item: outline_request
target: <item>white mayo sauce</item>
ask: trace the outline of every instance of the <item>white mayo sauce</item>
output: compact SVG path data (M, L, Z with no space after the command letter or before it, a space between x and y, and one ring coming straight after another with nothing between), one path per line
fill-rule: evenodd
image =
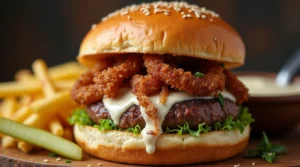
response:
M286 87L281 87L277 85L276 86L275 79L273 78L269 78L261 76L256 76L252 75L254 76L240 76L238 77L240 81L242 81L249 90L250 97L251 96L255 97L272 96L281 96L298 95L296 94L300 95L300 85L292 84Z
M141 112L142 116L145 121L145 127L141 132L146 148L147 153L151 154L155 152L155 145L157 137L162 133L162 129L161 125L167 114L171 108L175 103L181 102L186 100L197 99L212 99L215 97L205 97L193 96L186 93L182 91L176 91L170 92L167 98L166 104L160 104L160 98L159 94L150 97L150 99L153 104L157 109L158 113L158 117L159 133L157 136L149 134L146 132L155 131L155 121L150 119L145 112L145 108L141 106L140 107ZM103 98L103 104L110 114L112 119L116 125L118 125L121 117L131 106L136 105L140 105L136 97L129 88L123 88L119 90L117 97L113 98ZM233 95L225 91L220 93L226 98L231 100L235 102L236 100Z

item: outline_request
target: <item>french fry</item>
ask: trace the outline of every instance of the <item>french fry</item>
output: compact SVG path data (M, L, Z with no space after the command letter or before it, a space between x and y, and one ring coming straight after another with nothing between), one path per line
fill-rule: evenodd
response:
M74 80L61 80L59 81L55 81L54 83L55 87L59 90L64 90L68 89L66 90L71 90L76 81Z
M1 140L1 144L3 148L15 148L17 145L17 140L10 136L5 136L7 135L3 136Z
M22 82L28 82L36 80L36 79L32 74L30 70L26 69L21 69L23 70L19 70L15 75L15 80Z
M57 113L60 108L63 108L69 106L74 106L74 102L72 100L70 96L70 92L68 91L62 91L58 93L57 93L50 97L45 98L35 101L31 104L31 108L33 112L38 113L43 113L47 114L52 113Z
M42 87L40 83L36 80L32 80L34 81L29 81L25 83L21 82L4 82L0 83L0 98L16 96L20 96L27 95L37 94L41 92L42 91ZM70 90L75 82L75 80L64 80L60 81L56 81L54 82L54 86L59 90Z
M78 79L79 76L86 71L86 68L83 67L78 64L79 63L73 62L69 62L49 68L49 76L54 80L62 80L71 79L75 80Z
M28 105L35 99L33 97L28 95L23 95L25 96L21 96L19 102L21 106Z
M30 107L28 106L30 105L25 105L23 106L17 110L13 118L13 120L17 121L18 122L22 122L32 114L32 111Z
M26 153L28 153L32 150L34 149L34 145L28 143L23 141L18 141L17 145L19 149Z
M33 94L37 93L41 91L41 88L40 83L31 83L27 84L15 82L3 82L1 83L0 84L0 98L14 96L14 97L17 96L32 94Z
M55 88L54 88L52 79L48 76L48 70L46 64L43 60L42 60L39 59L34 61L32 66L34 74L40 82L42 84L42 88L43 92L46 97L52 96L55 92Z
M34 113L30 115L27 119L23 121L23 124L31 126L38 128L44 128L47 123L52 119L53 115L51 114L49 115L41 113Z
M49 124L49 128L52 133L58 136L63 136L64 132L63 126L61 124L57 119L53 119L55 120L51 120Z
M11 119L17 107L17 103L15 98L9 97L5 99L4 100L2 106L1 105L2 115L3 117Z

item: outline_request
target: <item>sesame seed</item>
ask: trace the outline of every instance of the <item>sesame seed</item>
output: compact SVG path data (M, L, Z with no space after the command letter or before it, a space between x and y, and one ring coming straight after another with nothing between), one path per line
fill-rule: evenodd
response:
M169 12L164 12L165 15L169 16Z
M48 163L50 161L48 159L44 159L43 161L44 163Z
M144 13L150 12L149 11L148 9L144 9L140 11Z
M87 167L92 167L92 165L88 164Z
M126 11L122 11L124 12L121 12L122 17L123 16L128 14L130 12Z
M185 15L185 13L183 12L181 12L181 15Z
M255 162L252 162L252 166L256 165L255 164Z
M102 166L102 163L97 163L97 166Z
M133 19L128 15L127 18L129 20Z
M155 9L154 10L155 15L157 13L163 12L163 10L157 8Z
M213 11L209 10L204 7L200 7L196 5L189 4L185 2L165 2L159 1L157 2L147 3L143 3L136 5L135 4L127 6L123 8L109 14L101 19L102 22L105 21L110 18L119 15L127 15L131 13L139 10L147 16L151 14L150 11L153 12L150 10L154 9L154 13L167 12L163 10L165 9L161 9L161 7L168 9L172 8L177 12L182 12L184 8L185 13L191 13L196 12L200 14L196 14L194 15L198 18L207 18L209 14L211 18L212 17L219 17L219 15ZM171 14L172 11L168 11L168 14L165 15ZM207 16L202 16L203 12Z
M213 21L212 17L211 19L209 19L210 22L214 22Z
M215 38L213 38L213 41L217 41L217 39Z
M192 17L191 14L187 14L186 16L187 18L191 18Z
M240 167L240 165L238 164L236 165L233 166L235 167Z
M60 161L62 159L59 157L55 159L57 160L55 161Z
M201 18L204 19L206 18L206 15L201 15Z
M182 19L183 17L185 20L186 16L187 15L182 15Z
M93 24L91 27L91 29L95 29L96 28L96 24Z

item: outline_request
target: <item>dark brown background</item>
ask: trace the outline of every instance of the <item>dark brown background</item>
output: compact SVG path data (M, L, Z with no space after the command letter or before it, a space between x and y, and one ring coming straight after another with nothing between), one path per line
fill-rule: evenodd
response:
M12 80L15 72L21 68L30 68L32 61L37 58L42 58L46 60L49 65L59 64L66 61L75 60L81 40L89 30L92 24L97 22L108 13L129 4L142 2L131 0L72 0L51 0L44 1L36 0L18 1L12 0L10 1L2 1L1 6L1 38L2 42L1 47L1 60L0 68L1 74L0 81ZM244 0L190 0L189 2L215 10L224 19L234 26L241 35L246 45L247 51L246 65L238 70L241 71L278 71L287 58L300 44L300 1L296 0L269 0L267 1L255 0L248 1Z

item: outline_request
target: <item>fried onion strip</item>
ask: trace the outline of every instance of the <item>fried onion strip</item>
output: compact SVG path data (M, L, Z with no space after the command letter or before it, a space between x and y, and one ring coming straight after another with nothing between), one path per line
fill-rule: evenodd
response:
M235 96L238 104L240 104L247 100L248 100L249 97L248 90L242 82L238 80L237 76L236 76L231 72L228 70L224 70L224 73L226 77L226 84L225 86L227 90Z
M138 73L141 68L142 64L142 59L137 56L128 56L124 62L116 66L112 67L106 67L107 69L105 70L97 68L84 74L75 85L72 90L71 94L74 100L80 104L89 104L98 100L102 99L104 95L110 98L115 96L124 79L126 79L135 74ZM104 64L109 64L108 62Z
M96 72L96 73L93 80L100 88L104 88L104 91L103 89L105 95L110 98L114 97L117 93L119 88L123 82L123 80L128 78L139 72L142 66L142 60L140 57L136 56L129 56L125 61L125 62L117 66L109 68L108 69L101 72Z
M167 100L168 95L169 95L168 87L165 83L162 87L162 89L160 93L160 102L161 104L165 104Z
M109 63L104 63L104 65L99 65L97 64L93 69L88 71L82 75L72 88L71 95L76 102L80 104L88 104L93 102L97 99L101 99L103 94L99 88L98 85L94 84L93 81L94 73L97 71L101 71L108 67L109 65Z
M164 63L163 57L160 55L144 55L144 60L145 60L144 64L147 68L147 72L152 75L159 78L160 80L169 85L180 90L184 90L188 93L193 95L204 96L209 96L213 95L216 96L219 91L223 90L225 86L225 77L223 72L223 68L217 64L213 65L207 72L204 77L199 77L193 76L192 72L186 72L182 69L178 68L173 68L168 65Z
M145 108L145 112L152 121L154 121L155 129L155 131L151 133L154 135L155 135L159 134L160 130L160 128L158 124L157 111L156 107L153 104L148 96L156 93L160 91L163 84L161 81L149 74L145 76L139 75L138 74L133 76L131 84L133 93L136 95L140 105L141 106Z

